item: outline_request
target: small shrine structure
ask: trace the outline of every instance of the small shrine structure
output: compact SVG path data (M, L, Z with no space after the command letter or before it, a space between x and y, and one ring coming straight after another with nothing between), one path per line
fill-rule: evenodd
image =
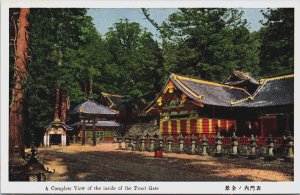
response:
M93 98L89 97L87 101L77 106L72 110L68 114L72 116L74 122L72 126L78 130L75 130L75 135L81 139L83 145L90 139L92 139L92 145L96 145L97 141L112 141L114 136L115 136L116 132L121 125L114 120L118 116L118 112L109 108L104 106L93 99Z
M58 119L55 119L54 121L50 123L46 128L45 126L45 131L43 140L43 144L45 147L49 147L52 145L57 145L66 146L67 144L67 134L73 130L72 127L69 126L62 122Z

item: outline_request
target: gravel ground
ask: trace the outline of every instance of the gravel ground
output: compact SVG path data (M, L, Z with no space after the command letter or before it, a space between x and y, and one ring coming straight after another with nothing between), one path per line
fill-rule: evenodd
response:
M38 156L47 168L55 169L55 173L48 175L47 181L294 181L294 167L293 163L288 163L277 160L270 162L261 159L249 160L242 158L233 159L224 157L218 158L207 156L207 157L196 155L165 153L163 158L154 158L152 152L129 151L121 150L117 150L117 144L106 143L102 143L95 146L90 146L72 145L65 147L53 146L49 148L39 148L38 152Z

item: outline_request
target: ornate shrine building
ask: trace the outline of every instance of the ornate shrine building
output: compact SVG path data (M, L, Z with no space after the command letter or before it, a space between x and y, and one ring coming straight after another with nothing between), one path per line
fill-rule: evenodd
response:
M49 147L52 145L57 145L66 146L67 144L67 134L71 134L69 133L72 132L73 129L69 126L62 122L58 119L55 119L54 121L50 123L46 128L45 126L45 131L43 139L43 144L45 147Z
M294 92L293 81L294 75L292 74L255 80L249 74L238 71L234 71L223 83L219 83L172 74L170 76L166 84L154 101L147 106L146 112L160 113L160 133L163 135L176 135L180 134L187 135L195 134L201 136L205 134L208 137L214 136L217 130L220 130L223 135L232 135L232 131L236 131L238 135L243 135L247 136L251 134L260 136L277 135L282 135L284 131L288 130L293 132L293 108L294 102L293 98Z

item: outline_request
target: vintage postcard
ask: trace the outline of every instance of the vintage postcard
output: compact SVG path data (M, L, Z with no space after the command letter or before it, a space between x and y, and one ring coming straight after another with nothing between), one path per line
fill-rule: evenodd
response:
M297 79L297 40L300 3L295 0L278 1L111 1L5 1L1 2L1 193L81 194L230 194L299 193L299 172L295 166L299 160L297 145L299 139L297 106L295 89L299 83Z

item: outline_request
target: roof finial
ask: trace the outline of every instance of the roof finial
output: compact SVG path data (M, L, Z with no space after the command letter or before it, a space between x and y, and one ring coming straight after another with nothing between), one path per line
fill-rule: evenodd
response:
M90 81L89 94L88 99L93 99L93 95L92 92L93 94L92 90L93 82L91 78Z

